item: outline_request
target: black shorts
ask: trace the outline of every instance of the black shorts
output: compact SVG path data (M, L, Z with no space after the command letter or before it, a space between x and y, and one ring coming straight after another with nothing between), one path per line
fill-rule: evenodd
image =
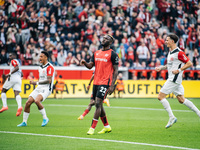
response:
M108 85L93 85L93 92L91 96L91 99L95 100L96 97L101 98L103 101L105 99L107 95L107 91L109 87Z

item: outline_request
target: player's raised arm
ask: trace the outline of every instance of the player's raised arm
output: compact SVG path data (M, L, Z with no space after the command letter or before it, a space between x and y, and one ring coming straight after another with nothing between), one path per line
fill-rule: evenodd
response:
M95 65L94 62L94 53L93 55L90 62L88 63L83 59L81 60L81 64L85 65L88 69L90 69Z

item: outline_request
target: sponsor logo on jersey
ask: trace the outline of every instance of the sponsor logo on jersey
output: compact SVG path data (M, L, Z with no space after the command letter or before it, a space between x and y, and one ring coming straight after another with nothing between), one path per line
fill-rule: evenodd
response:
M184 55L183 54L183 59L186 60L187 60L186 56Z
M95 61L100 61L107 62L109 60L102 58L95 58Z
M109 56L109 54L105 54L105 57Z

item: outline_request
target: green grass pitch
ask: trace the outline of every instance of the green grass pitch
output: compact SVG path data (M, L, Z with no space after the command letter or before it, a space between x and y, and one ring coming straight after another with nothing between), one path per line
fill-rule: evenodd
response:
M99 120L94 135L90 136L86 134L91 124L95 108L93 107L90 113L82 120L76 120L83 112L86 108L90 100L89 99L46 99L43 103L50 121L46 127L41 127L42 117L35 104L32 105L27 127L17 127L18 124L22 122L23 116L17 117L15 116L17 108L16 100L8 100L8 110L0 114L0 150L20 150L24 149L31 150L53 150L57 149L84 150L104 149L109 150L121 150L123 149L130 150L134 149L139 150L154 150L177 149L200 149L200 118L185 106L178 103L177 99L168 99L174 113L178 120L170 129L164 129L168 121L168 115L159 101L155 99L123 99L125 98L117 99L110 99L111 107L108 107L104 104L107 115L108 121L112 128L112 132L102 135L96 134L104 127L100 119ZM192 102L200 109L200 99L191 99ZM23 108L25 105L26 99L23 99Z

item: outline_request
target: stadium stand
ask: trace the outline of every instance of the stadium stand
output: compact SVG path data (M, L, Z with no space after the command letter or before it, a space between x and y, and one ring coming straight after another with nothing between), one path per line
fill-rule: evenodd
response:
M200 67L200 59L199 55L200 51L200 2L197 0L117 0L52 0L6 0L0 2L0 65L7 65L9 52L15 52L22 65L39 65L38 59L40 51L48 51L51 56L50 62L56 66L80 66L80 60L83 59L89 61L93 53L97 50L101 48L100 42L104 34L111 34L115 39L112 48L118 53L120 60L119 66L125 67L129 67L129 79L151 78L152 79L167 78L167 72L156 74L152 71L154 67L166 64L166 59L168 50L164 43L166 37L169 32L174 32L181 38L178 42L179 47L186 53L193 62L193 67L189 70L194 70L191 75L186 72L184 79L198 79L198 73L197 71Z

